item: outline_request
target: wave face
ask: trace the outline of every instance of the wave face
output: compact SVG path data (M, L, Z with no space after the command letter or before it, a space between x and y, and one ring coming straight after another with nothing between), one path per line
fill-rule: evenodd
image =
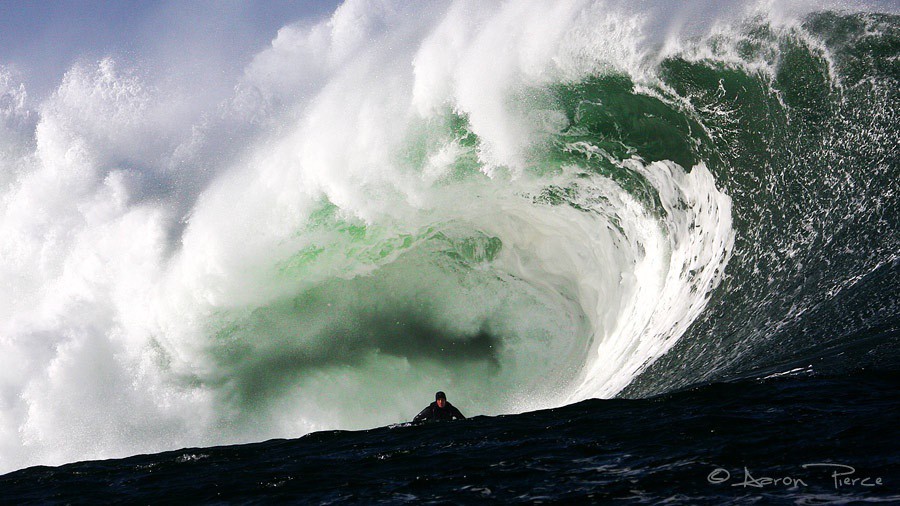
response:
M414 8L382 2L348 1L320 25L288 25L246 68L230 100L196 113L190 93L170 93L153 77L109 59L71 68L52 97L33 105L11 72L0 69L1 279L10 289L0 303L0 469L297 435L320 429L359 429L408 419L441 388L468 414L497 414L558 406L593 397L640 396L764 369L849 355L854 365L895 363L897 350L900 186L897 143L898 17L889 14L739 10L671 13L662 3L595 2L427 4Z

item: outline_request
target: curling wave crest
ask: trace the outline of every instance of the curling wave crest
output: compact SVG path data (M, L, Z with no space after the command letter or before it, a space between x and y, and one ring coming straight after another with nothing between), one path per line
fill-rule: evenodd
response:
M295 436L317 429L371 427L409 419L437 388L446 390L467 415L518 412L618 394L675 346L716 296L736 248L731 189L719 176L739 169L723 153L731 149L704 116L728 120L726 88L716 104L697 104L697 92L672 85L673 64L708 61L761 76L777 64L723 50L746 27L712 11L682 37L683 19L668 19L661 4L637 9L628 2L425 3L416 7L385 2L348 1L319 25L287 25L246 67L228 100L203 109L190 99L201 89L167 89L166 81L112 59L73 66L49 98L33 104L11 70L0 67L0 278L7 289L0 312L0 470L177 448ZM754 18L776 32L800 29Z

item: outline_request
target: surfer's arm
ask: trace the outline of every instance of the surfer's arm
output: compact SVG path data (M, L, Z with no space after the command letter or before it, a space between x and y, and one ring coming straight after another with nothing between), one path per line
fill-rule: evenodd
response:
M426 420L430 417L431 411L430 405L424 409L418 414L417 414L413 420L413 422L417 422L421 421Z
M466 419L466 418L454 405L452 408L454 417L460 419Z

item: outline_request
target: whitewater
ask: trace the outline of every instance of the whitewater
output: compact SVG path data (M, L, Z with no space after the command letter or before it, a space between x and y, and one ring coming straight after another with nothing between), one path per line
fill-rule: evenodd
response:
M370 428L408 420L440 389L468 414L516 413L623 395L644 396L730 375L808 365L815 349L842 353L854 332L879 326L897 315L897 298L887 290L858 304L875 310L868 316L842 306L853 322L827 318L830 302L898 266L897 72L895 66L854 68L853 44L897 33L896 18L862 14L809 18L814 6L746 2L723 11L693 6L671 15L665 2L402 2L349 0L321 22L287 24L246 65L225 99L209 103L202 90L117 57L76 63L48 97L35 103L13 70L0 66L0 402L0 472L29 466L302 435L316 430ZM823 342L815 331L825 320L848 329ZM877 362L878 342L857 353Z

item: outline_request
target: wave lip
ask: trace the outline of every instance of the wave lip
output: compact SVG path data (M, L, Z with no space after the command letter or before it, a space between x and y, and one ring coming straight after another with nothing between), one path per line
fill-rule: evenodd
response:
M189 445L231 443L333 428L361 428L407 420L436 389L445 389L466 413L508 413L555 406L593 397L652 394L711 378L790 363L790 352L806 367L822 337L826 349L845 349L834 342L893 325L897 310L889 274L896 269L897 165L884 140L896 138L895 16L867 14L758 14L708 12L689 27L665 3L579 2L403 6L349 0L322 24L288 26L247 66L230 99L199 114L188 96L168 92L164 80L110 59L74 66L51 97L35 105L9 72L0 70L0 278L12 295L0 302L0 467L110 456ZM841 331L831 336L822 315L834 315ZM846 314L828 307L849 300Z

